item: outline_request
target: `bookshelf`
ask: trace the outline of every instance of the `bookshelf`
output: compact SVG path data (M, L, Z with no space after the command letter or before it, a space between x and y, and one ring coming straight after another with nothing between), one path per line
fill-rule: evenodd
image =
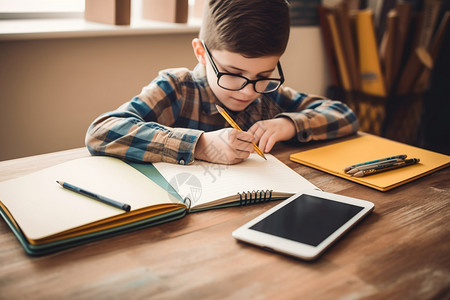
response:
M443 0L428 0L406 1L384 0L370 1L344 0L332 6L321 5L318 9L323 42L326 49L328 66L332 75L333 85L328 88L328 97L343 101L354 110L360 123L360 130L411 144L417 144L424 111L424 94L429 90L435 62L440 52L445 35L449 27L450 13Z

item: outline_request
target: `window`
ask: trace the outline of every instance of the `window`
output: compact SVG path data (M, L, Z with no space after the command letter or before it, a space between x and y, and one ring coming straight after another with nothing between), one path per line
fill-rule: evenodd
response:
M68 17L82 17L85 5L85 0L0 0L0 18L3 19L43 18Z
M167 22L160 22L149 20L142 18L142 0L131 0L131 22L129 26L107 26L107 24L85 21L84 16L85 0L0 0L0 40L57 37L79 37L86 36L121 35L175 33L193 33L198 32L201 23L201 19L189 18L188 24L178 24ZM189 0L189 5L193 5L193 0Z

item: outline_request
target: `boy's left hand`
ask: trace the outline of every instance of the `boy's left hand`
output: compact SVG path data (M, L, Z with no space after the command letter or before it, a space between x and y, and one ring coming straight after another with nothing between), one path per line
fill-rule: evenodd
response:
M250 133L254 135L257 140L257 144L262 151L266 153L270 151L276 142L289 140L296 136L296 129L294 123L290 119L283 117L273 119L265 120L256 122L248 131Z

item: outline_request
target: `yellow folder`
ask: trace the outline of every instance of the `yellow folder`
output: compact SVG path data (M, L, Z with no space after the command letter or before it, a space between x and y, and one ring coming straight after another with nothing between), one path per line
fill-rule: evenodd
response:
M372 135L366 135L357 138L341 142L334 144L300 152L290 155L291 160L326 172L370 187L382 191L386 191L446 167L450 165L450 156L434 152ZM346 166L401 154L406 154L408 158L419 158L420 162L417 164L364 177L354 177L345 173L343 170Z

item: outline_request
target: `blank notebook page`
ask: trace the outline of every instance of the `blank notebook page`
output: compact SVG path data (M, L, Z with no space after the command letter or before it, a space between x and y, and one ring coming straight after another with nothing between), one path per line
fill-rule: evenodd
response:
M161 162L153 164L158 170L181 195L182 189L183 181L189 181L188 186L197 188L192 207L219 199L235 195L245 192L272 190L274 192L290 193L293 194L304 189L317 189L317 187L270 154L265 154L267 161L262 158L255 153L252 153L249 158L240 163L233 165L221 165L200 161L196 161L192 164L183 166Z

